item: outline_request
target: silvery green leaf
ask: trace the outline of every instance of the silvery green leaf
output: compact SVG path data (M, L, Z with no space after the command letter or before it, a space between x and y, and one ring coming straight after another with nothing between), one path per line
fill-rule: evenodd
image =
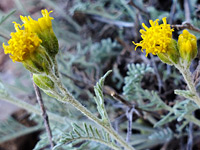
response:
M176 94L184 97L190 99L194 96L194 94L187 90L175 90L174 93Z

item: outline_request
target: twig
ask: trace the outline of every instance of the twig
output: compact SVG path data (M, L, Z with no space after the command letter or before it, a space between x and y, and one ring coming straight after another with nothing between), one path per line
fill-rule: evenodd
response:
M133 106L132 104L121 97L121 96L114 92L112 92L111 95L113 98L119 101L124 104L130 108Z
M34 82L33 80L33 86L35 91L36 97L37 100L41 110L43 119L44 121L45 127L49 140L51 147L52 150L54 146L54 144L52 138L52 133L50 128L48 116L46 112L46 110L44 106L44 105L40 91L40 90ZM32 73L31 76L32 78Z
M149 13L146 11L144 10L146 9L143 9L138 6L131 0L130 0L128 4L129 4L135 8L143 14L148 16L149 17L150 17Z
M172 24L173 22L174 15L176 10L177 0L173 0L173 4L172 4L170 13L169 24Z
M124 118L125 118L125 114L120 115L119 117L115 118L114 122L111 124L114 124L115 131L118 133L119 131L119 124L121 119Z
M188 139L187 146L186 150L192 150L193 144L193 123L191 122L190 121L189 126L188 135L189 133Z
M2 37L8 41L10 38L10 37L5 34L4 34L0 32L0 37Z
M155 60L153 55L151 55L150 54L151 58L153 65L154 71L155 71L158 82L158 89L160 93L161 91L162 86L163 88L163 84L160 76L156 65Z
M172 28L177 28L178 30L181 29L187 29L200 33L200 29L192 25L191 23L186 22L181 25L172 25Z
M190 11L189 0L184 0L184 6L185 14L186 22L189 22L187 23L191 22L191 20L190 15L191 15Z
M119 27L133 28L134 26L134 22L128 22L122 21L114 20L99 16L95 15L92 15L91 17L96 20L102 22L107 23L113 25L115 25Z
M132 134L132 128L133 114L136 110L135 108L130 108L132 109L127 109L126 115L128 120L127 132L126 141L128 143Z
M167 150L170 143L171 142L168 142L164 143L164 144L160 150Z

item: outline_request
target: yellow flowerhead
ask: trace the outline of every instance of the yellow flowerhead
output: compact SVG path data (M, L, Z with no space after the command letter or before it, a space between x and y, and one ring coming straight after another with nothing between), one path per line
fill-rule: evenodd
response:
M47 53L47 51L44 43L48 42L49 41L44 41L44 39L40 38L36 32L34 32L28 28L26 28L24 24L22 25L18 24L14 21L16 33L15 31L11 33L11 38L8 42L9 45L5 45L3 42L3 46L5 54L10 54L10 58L15 62L15 61L22 62L25 68L32 72L32 73L36 73L39 74L44 73L48 74L51 70L52 68L52 64L50 59ZM35 28L34 25L33 28Z
M14 61L13 62L17 61L20 62L24 61L27 57L37 49L42 41L41 40L37 35L36 33L31 32L27 30L22 30L20 25L15 22L14 21L15 27L16 32L12 32L11 34L11 38L8 42L9 45L5 45L3 42L3 46L5 54L10 54L10 58Z
M49 16L50 13L54 11L52 11L48 12L46 9L45 10L41 10L41 12L43 16L44 17L39 18L38 21L34 20L29 16L28 17L20 16L21 19L24 24L23 24L25 28L31 31L32 32L34 32L38 34L42 34L45 30L50 30L51 32L53 31L52 26L52 22L50 21L54 19L54 18Z
M167 51L167 47L170 43L172 39L172 33L174 30L170 28L170 24L167 24L166 17L162 19L163 22L164 23L159 25L158 21L160 20L158 19L154 20L156 21L149 20L151 27L148 28L143 22L142 26L143 26L145 30L141 29L140 31L142 39L143 40L139 42L141 43L136 43L132 42L136 45L135 50L136 50L138 46L141 46L142 48L142 53L144 49L145 51L146 49L146 55L147 57L149 53L153 53L151 54L156 55L160 53L166 53Z
M189 62L196 57L197 53L197 41L196 36L190 33L186 30L183 30L183 33L179 35L178 40L178 44L180 56L185 60L187 60Z
M30 16L26 17L20 16L21 19L24 24L23 25L25 29L30 31L36 33L41 40L42 40L42 44L41 44L46 50L50 57L54 59L56 55L58 52L59 47L58 45L58 41L53 31L52 24L51 20L55 19L52 17L50 17L50 13L54 11L52 11L48 12L45 8L45 10L41 10L43 17L39 18L37 21L32 19Z

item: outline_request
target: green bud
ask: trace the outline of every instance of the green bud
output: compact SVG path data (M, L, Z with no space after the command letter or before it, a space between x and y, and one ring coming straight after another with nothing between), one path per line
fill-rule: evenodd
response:
M186 30L183 30L183 33L179 35L178 40L178 44L179 52L182 58L188 62L191 62L197 55L197 41L196 36L190 33Z
M33 74L33 80L37 86L41 88L43 90L50 90L54 89L54 83L48 76L37 74Z

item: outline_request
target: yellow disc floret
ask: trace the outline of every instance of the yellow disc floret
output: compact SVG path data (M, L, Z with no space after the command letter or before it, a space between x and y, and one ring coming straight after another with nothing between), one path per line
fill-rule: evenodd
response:
M143 47L142 48L142 53L144 49L145 51L146 49L146 56L148 56L148 53L153 53L151 54L156 55L159 53L164 53L167 51L167 47L171 41L172 39L172 35L173 29L170 28L170 24L167 24L166 17L162 19L163 22L164 23L159 25L158 21L160 20L158 19L154 20L156 21L149 20L151 27L148 28L143 22L142 26L143 26L145 30L141 29L140 31L142 39L143 40L139 42L141 43L136 43L132 42L136 45L135 49L139 46Z
M14 21L15 27L16 32L12 32L11 34L11 38L8 42L9 45L5 45L3 42L3 46L5 54L10 54L10 58L14 61L13 62L17 61L21 62L25 60L30 54L30 53L34 52L35 49L39 46L42 41L40 39L37 35L36 33L33 33L27 30L22 30L21 27L23 27L15 22Z
M41 44L46 50L50 57L54 59L56 55L58 52L59 48L58 41L53 31L52 24L53 17L50 17L50 13L54 11L49 11L49 12L45 9L41 11L43 17L42 17L37 20L33 20L29 15L28 17L24 16L20 16L21 19L24 24L23 25L25 29L26 30L36 33L41 40L42 40L42 44Z
M39 18L38 21L34 20L29 16L28 17L20 16L21 19L24 24L25 29L27 29L38 34L40 34L45 30L47 29L52 30L52 24L51 20L55 19L54 18L49 16L50 13L54 11L52 11L48 12L46 9L45 10L41 10L41 14L42 12L43 17Z

